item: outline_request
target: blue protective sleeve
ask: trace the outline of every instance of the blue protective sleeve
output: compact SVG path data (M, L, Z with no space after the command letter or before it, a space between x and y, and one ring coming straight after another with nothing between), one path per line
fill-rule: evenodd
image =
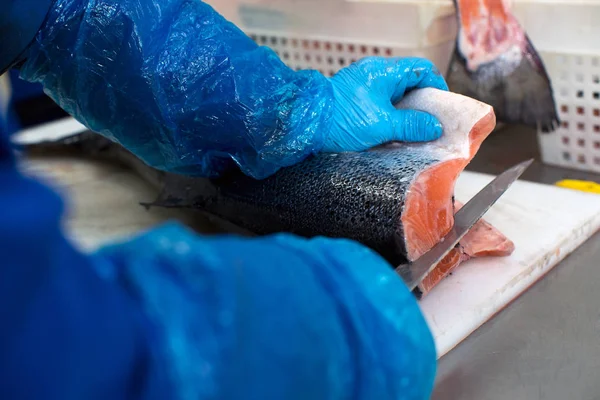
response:
M0 0L0 76L17 61L33 40L35 36L42 24L53 0Z
M102 280L94 270L95 260L78 253L64 237L59 226L64 204L55 193L36 181L23 177L17 170L8 143L5 122L0 114L0 399L39 400L87 400L166 399L172 391L160 364L153 361L142 327L146 319L135 304L122 288Z
M119 142L155 168L179 173L214 176L236 162L245 173L257 178L267 177L281 167L294 164L322 148L331 114L333 90L327 78L315 71L292 71L268 48L258 46L246 35L200 0L55 0L46 21L29 50L20 74L24 79L42 83L47 94L89 128Z
M389 265L370 250L352 241L317 238L310 240L283 234L253 239L231 237L201 238L177 225L168 224L128 243L104 249L97 256L106 261L103 276L127 288L158 329L152 347L161 352L156 356L167 369L176 390L178 399L337 400L345 399L384 400L424 400L430 397L436 368L436 353L432 338L415 298Z

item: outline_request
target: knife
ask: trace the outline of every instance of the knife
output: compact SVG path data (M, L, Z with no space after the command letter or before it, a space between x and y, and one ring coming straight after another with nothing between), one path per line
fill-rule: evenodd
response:
M523 173L532 163L533 159L518 164L499 175L463 206L455 215L453 228L432 248L412 263L400 265L394 270L399 274L411 291L428 275L431 271L459 242L472 227Z

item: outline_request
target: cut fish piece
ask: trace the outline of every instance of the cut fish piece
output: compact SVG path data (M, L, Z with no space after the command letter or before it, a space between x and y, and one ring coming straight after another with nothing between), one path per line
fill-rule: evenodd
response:
M450 252L425 278L418 286L418 296L421 297L427 294L440 282L463 262L473 258L490 256L491 257L499 257L508 256L512 254L515 248L514 243L488 222L482 218L473 227L462 239L457 247ZM456 200L455 205L455 211L458 211L464 205Z
M471 257L481 257L488 256L499 257L508 256L512 254L515 248L514 243L484 219L480 219L473 227L463 238L460 242L464 253ZM462 203L455 201L455 210L457 211L462 207Z
M469 260L471 257L459 246L449 252L443 260L439 262L437 266L422 280L415 290L416 295L419 299L426 295L439 283L463 262Z

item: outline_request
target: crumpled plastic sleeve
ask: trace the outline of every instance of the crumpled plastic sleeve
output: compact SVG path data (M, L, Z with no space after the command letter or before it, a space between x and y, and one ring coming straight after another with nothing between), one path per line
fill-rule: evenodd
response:
M369 249L351 241L320 238L310 240L283 234L249 240L235 237L199 238L177 224L167 224L130 242L102 249L96 256L102 260L100 275L126 289L155 326L151 346L156 352L153 357L165 367L179 399L345 399L428 399L432 389L436 366L436 353L432 338L414 297L385 261Z
M119 143L155 168L188 175L215 176L236 164L247 174L256 178L264 178L282 167L292 165L322 149L331 114L332 90L329 80L316 71L292 71L271 50L257 45L234 25L227 21L208 5L198 0L55 0L45 22L28 51L21 67L21 78L42 83L46 93L68 112L89 128Z

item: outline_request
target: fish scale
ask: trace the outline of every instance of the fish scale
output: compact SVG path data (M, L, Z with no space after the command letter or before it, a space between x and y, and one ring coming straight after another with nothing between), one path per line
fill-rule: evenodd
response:
M390 145L360 153L318 154L299 164L282 169L272 176L262 180L255 180L238 171L232 171L216 179L191 177L153 170L119 145L91 132L50 143L43 143L28 147L29 152L73 149L79 153L118 159L132 167L162 189L157 199L143 205L150 206L185 208L201 210L257 234L288 232L307 237L320 236L351 239L364 244L377 252L393 265L407 262L406 242L401 217L410 188L421 173L440 161L435 152L427 151L418 146L404 145ZM157 175L148 177L149 171Z

